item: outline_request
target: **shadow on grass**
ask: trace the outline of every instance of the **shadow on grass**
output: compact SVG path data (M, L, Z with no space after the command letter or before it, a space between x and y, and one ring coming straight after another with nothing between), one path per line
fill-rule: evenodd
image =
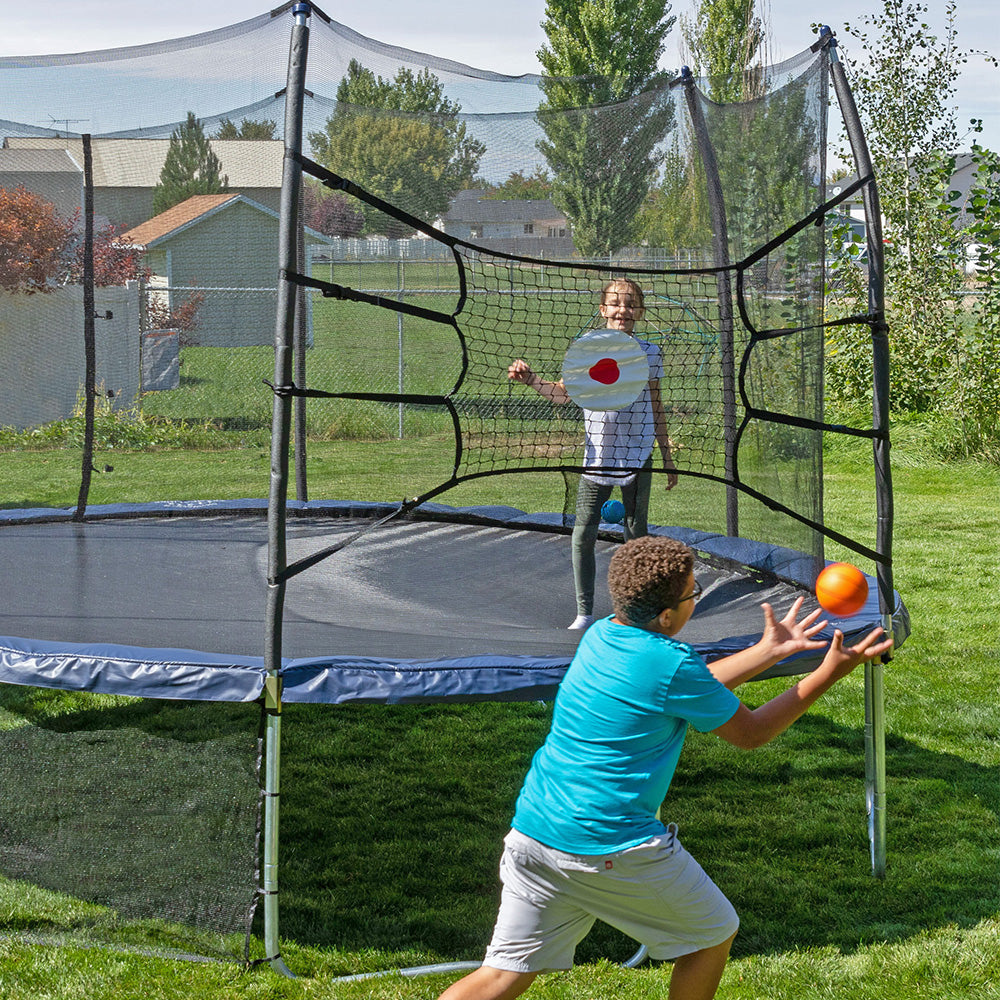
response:
M995 848L1000 804L996 770L889 738L889 865L885 881L872 879L864 804L862 733L817 715L805 718L774 747L745 755L709 735L690 739L663 814L679 824L682 840L734 902L743 920L735 954L829 945L848 951L870 941L899 939L948 921L970 926L997 909ZM416 947L453 959L477 958L489 938L499 893L497 861L523 774L547 729L548 715L538 706L481 706L458 709L370 708L294 713L286 721L283 766L281 932L299 943L353 949ZM635 950L634 942L599 924L578 950L579 960L625 959ZM340 750L325 767L309 750L332 742L319 734L335 715Z
M549 725L548 706L486 704L457 706L286 706L284 713L279 871L281 936L297 945L351 951L413 952L446 960L478 959L489 937L499 894L497 863L521 780ZM829 945L847 952L874 941L899 940L946 923L970 927L996 911L997 862L995 848L1000 820L1000 786L996 770L888 736L888 872L884 882L871 878L863 789L864 749L861 728L839 725L817 711L760 752L742 753L710 736L691 734L663 813L679 826L682 841L737 906L743 924L733 953L747 955ZM234 760L212 759L219 747L235 742L243 759L256 737L256 707L146 701L102 706L85 697L28 689L16 696L6 690L0 706L48 731L101 739L86 742L92 776L71 805L107 811L107 797L116 797L119 820L100 819L109 836L128 819L128 797L161 794L187 809L186 782L202 791L226 785ZM109 733L128 728L140 735L138 766L127 784L100 768ZM623 960L636 951L633 941L599 924L578 950L578 961ZM219 853L206 824L193 823L175 858ZM230 835L245 845L254 808L249 796ZM20 767L30 786L32 765L4 753L9 782ZM74 825L88 832L81 850L96 848L86 817L74 815ZM247 872L230 888L231 908L238 911ZM171 917L183 922L191 906L162 902ZM237 855L203 860L213 877ZM139 854L149 866L161 852L148 844ZM0 751L15 738L16 728L0 732ZM162 838L174 845L173 820L165 820ZM75 773L76 759L65 757L62 774ZM96 901L81 889L72 892L79 900ZM33 881L27 869L13 876ZM50 916L39 910L40 927Z

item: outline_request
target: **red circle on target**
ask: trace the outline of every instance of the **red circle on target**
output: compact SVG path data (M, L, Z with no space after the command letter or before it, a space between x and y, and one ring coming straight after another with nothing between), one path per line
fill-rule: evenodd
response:
M616 361L612 358L605 357L594 364L589 370L589 374L592 379L597 382L606 385L610 385L616 383L620 376L620 370Z
M566 351L562 369L562 381L570 397L583 408L593 410L617 410L628 406L637 400L649 379L649 363L644 348L636 339L621 331L608 328L589 331L575 340Z

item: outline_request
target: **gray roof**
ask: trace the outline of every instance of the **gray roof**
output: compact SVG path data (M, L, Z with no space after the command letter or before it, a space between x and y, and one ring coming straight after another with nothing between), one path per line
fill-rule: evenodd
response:
M170 141L166 139L132 139L96 138L92 141L94 183L96 187L152 188L158 184ZM221 162L221 173L228 177L230 188L281 188L285 145L279 140L228 140L210 139L210 146ZM83 163L82 140L62 137L9 137L4 140L4 146L8 151L31 150L64 150L79 164Z
M0 148L0 173L61 173L82 174L82 166L76 163L66 149L18 149Z
M528 200L510 200L488 199L482 197L483 191L472 189L458 193L443 216L444 222L496 223L547 220L565 222L565 217L549 199Z

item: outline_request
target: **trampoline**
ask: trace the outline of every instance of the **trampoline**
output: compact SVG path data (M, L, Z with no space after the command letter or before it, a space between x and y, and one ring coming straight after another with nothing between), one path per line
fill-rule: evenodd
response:
M249 500L238 503L163 503L92 508L84 523L49 511L0 511L0 559L5 567L32 566L9 590L0 614L0 683L158 699L259 703L269 720L264 755L264 885L276 885L278 772L281 702L336 705L545 700L553 698L582 633L564 628L572 605L569 535L558 514L530 514L510 508L426 505L398 519L380 523L394 506L374 503L291 503L285 531L289 555L304 560L334 542L367 531L340 552L300 573L284 607L279 697L260 651L266 640L262 605L268 584L267 503ZM762 600L782 614L800 595L814 606L808 583L816 568L812 557L776 546L679 527L654 527L652 532L676 537L696 548L696 577L705 590L683 635L708 661L744 648L759 638ZM868 603L850 619L831 619L822 638L839 626L851 642L884 622L872 578ZM265 896L266 957L277 971L290 975L277 947L276 892ZM597 544L599 580L621 538L621 528L605 524ZM817 665L812 652L784 660L760 677L800 674ZM906 607L896 593L891 625L899 646L910 632ZM474 968L478 961L396 970L407 975ZM595 612L610 612L607 588L599 586ZM646 958L642 947L624 964L636 966Z
M569 538L557 515L533 515L507 508L452 508L433 503L406 518L380 526L332 558L308 569L288 592L283 627L283 700L335 703L550 698L581 636L564 628L572 609ZM6 566L32 565L0 608L0 681L26 684L46 677L52 686L109 693L200 700L253 700L263 691L264 626L260 608L267 583L266 504L155 504L94 509L87 523L9 510L0 521L0 557ZM709 660L743 648L759 636L762 600L783 613L799 595L816 605L809 589L811 559L792 550L679 527L653 529L691 544L699 554L696 574L705 591L683 636ZM288 552L297 560L356 532L393 508L382 504L308 503L293 505L288 522ZM882 622L873 580L865 609L849 619L832 619L825 634L840 626L849 637L863 635ZM600 580L621 532L606 524L597 546ZM817 663L813 654L780 663L764 676L802 674ZM910 627L898 594L893 621L899 645ZM597 614L611 613L606 588L598 588Z

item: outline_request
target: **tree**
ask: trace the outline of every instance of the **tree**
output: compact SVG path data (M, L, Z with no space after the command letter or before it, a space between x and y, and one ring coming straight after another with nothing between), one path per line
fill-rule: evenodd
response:
M258 122L243 118L238 128L229 118L223 118L214 137L221 140L275 140L277 125L275 121L270 119Z
M193 195L219 193L228 191L228 178L221 176L221 164L214 152L199 120L189 111L185 122L172 132L169 146L158 184L153 191L153 212L157 215Z
M308 134L315 160L381 198L430 223L444 213L455 193L471 185L486 146L468 135L465 123L459 120L460 105L445 98L440 80L426 68L417 74L401 67L393 80L386 80L352 60L337 89L337 106L322 131ZM410 235L413 228L363 205L366 232L378 232L394 238Z
M763 18L756 13L756 0L701 0L694 18L681 17L682 33L692 71L708 78L708 97L719 103L735 103L749 100L759 95L763 78L761 64L766 61L766 31Z
M120 235L123 228L109 224L94 233L93 252L94 285L98 287L122 285L131 280L148 280L151 272L145 262L144 248L121 242ZM72 252L68 272L68 280L77 283L82 282L85 262L85 242L78 234L75 247Z
M21 186L13 190L0 188L0 287L8 291L28 294L52 292L54 283L64 278L66 273L66 253L73 236L74 220L60 217L52 204Z
M957 48L956 0L945 2L945 32L940 39L926 24L927 6L902 0L883 0L882 12L864 16L858 26L845 25L846 34L857 42L861 54L844 59L852 75L852 87L872 154L884 219L887 310L892 348L890 382L894 406L901 410L954 413L960 404L955 387L962 386L962 399L988 398L998 375L995 364L978 388L969 383L976 369L966 367L968 330L955 307L954 294L965 266L965 251L954 224L955 214L948 192L961 138L952 101L962 67L975 55L997 64L987 53ZM865 381L851 376L853 369L863 373L864 360L834 336L834 376L851 402L851 386Z
M640 234L648 245L665 249L675 254L683 250L696 250L706 246L706 234L711 233L706 190L702 173L690 150L685 152L674 146L665 155L659 184L652 188L640 214Z
M803 87L784 86L765 95L766 24L757 11L757 0L701 0L693 19L681 18L682 32L693 71L703 78L699 85L711 102L704 106L706 124L725 195L725 214L732 259L739 259L782 232L814 207L816 188L813 165L819 155L818 108L811 114ZM675 149L667 158L660 181L643 214L644 229L647 241L673 249L689 248L703 250L711 246L711 227L705 178L698 147L692 142L685 150ZM804 254L818 261L823 241L812 231L783 246L779 259L788 266L785 274L790 287L806 269L801 266ZM809 296L797 296L804 305Z
M540 200L551 199L553 192L553 182L551 176L541 166L537 166L531 175L526 175L520 170L512 172L502 184L485 188L484 198L491 200Z
M357 237L364 227L365 218L358 204L343 193L326 191L321 185L307 182L303 188L303 212L305 224L311 228L328 236L343 237Z
M537 117L546 138L537 143L554 176L552 200L571 221L575 245L583 256L605 256L630 243L637 236L638 214L664 155L658 149L673 122L673 106L667 90L670 75L657 69L666 36L674 24L668 0L548 0L543 25L549 44L536 53L546 74L541 85L544 96Z

